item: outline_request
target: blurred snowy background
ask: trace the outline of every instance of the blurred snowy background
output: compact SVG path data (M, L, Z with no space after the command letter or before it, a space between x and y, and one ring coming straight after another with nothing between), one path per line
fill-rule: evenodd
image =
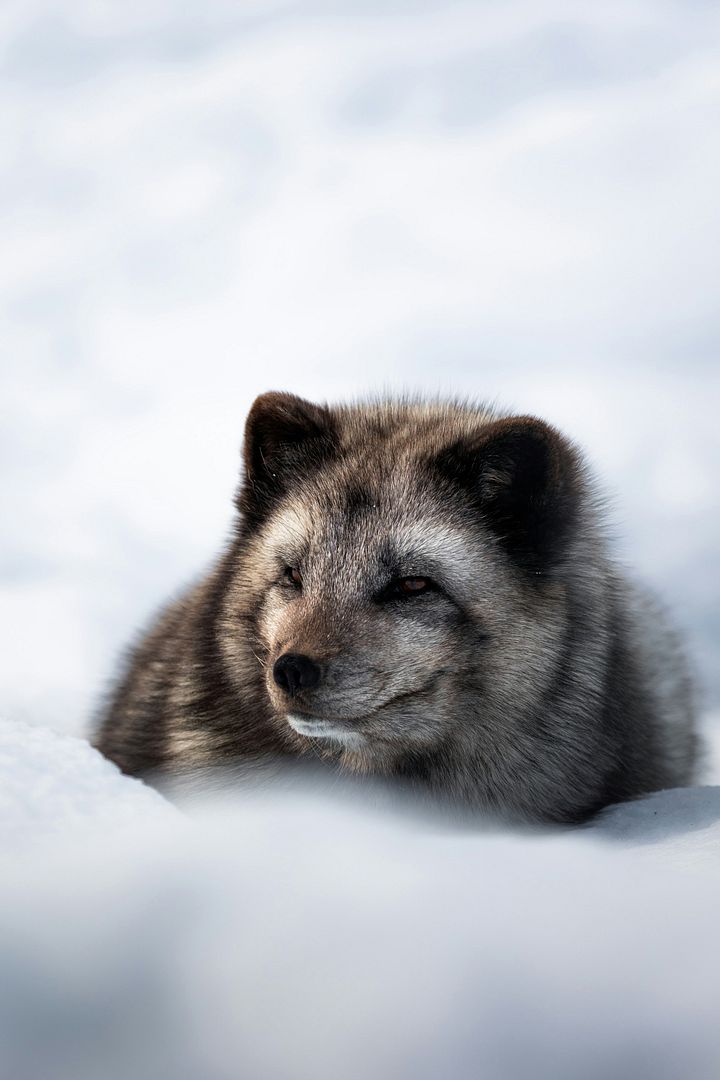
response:
M490 2L213 0L5 0L0 7L0 313L3 500L1 714L82 733L121 646L161 601L204 567L228 528L243 420L254 395L271 387L329 400L384 387L469 394L547 417L583 443L610 493L621 554L661 590L689 634L710 710L720 705L717 466L720 365L720 9L717 4L671 0Z

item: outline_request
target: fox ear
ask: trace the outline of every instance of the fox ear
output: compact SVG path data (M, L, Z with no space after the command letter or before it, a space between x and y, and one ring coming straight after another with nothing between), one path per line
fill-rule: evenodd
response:
M576 450L550 425L531 417L511 417L491 423L474 437L463 438L442 452L437 463L443 476L463 489L499 541L516 563L526 570L539 573L552 569L562 556L576 524L583 480L581 464Z
M246 421L243 452L244 462L244 479L236 502L245 516L256 519L263 516L292 485L294 480L300 479L321 465L335 450L335 427L332 415L329 410L288 393L269 392L259 396L253 404Z

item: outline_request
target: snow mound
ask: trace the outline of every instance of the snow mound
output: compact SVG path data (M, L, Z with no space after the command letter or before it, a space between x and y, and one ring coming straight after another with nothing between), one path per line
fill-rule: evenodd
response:
M603 813L592 826L594 833L607 838L622 841L629 845L645 845L651 858L659 860L668 858L701 866L706 859L713 867L716 860L720 862L720 786L697 787L674 789L656 793L636 801L613 807Z
M720 966L716 931L720 886L720 788L669 791L610 810L588 829L514 831L465 824L462 828L387 806L343 787L324 790L298 783L272 793L255 791L199 804L180 814L142 784L126 779L82 743L14 725L1 732L0 769L6 846L0 908L0 1076L62 1080L238 1080L436 1079L531 1080L716 1078L720 1073ZM25 841L20 858L14 829Z
M78 834L112 835L123 829L137 828L139 821L171 815L172 809L155 791L139 781L127 777L85 741L19 722L0 720L0 842L3 852L13 849L25 849L52 839L67 841Z

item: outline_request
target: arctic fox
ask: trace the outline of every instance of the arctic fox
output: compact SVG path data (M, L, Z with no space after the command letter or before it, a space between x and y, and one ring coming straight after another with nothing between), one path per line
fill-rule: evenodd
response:
M149 777L255 759L312 755L353 773L393 777L458 804L526 821L580 822L610 803L691 781L696 755L691 685L679 643L652 599L630 583L609 554L593 489L578 450L554 428L537 419L454 402L390 400L325 408L284 393L266 393L256 400L247 419L236 532L206 578L165 610L134 652L99 727L96 745L125 771Z

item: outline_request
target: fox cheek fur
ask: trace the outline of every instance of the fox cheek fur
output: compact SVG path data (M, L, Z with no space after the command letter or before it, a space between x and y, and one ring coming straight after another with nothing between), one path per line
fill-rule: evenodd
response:
M654 599L627 579L607 549L597 500L579 452L554 429L536 418L507 416L454 402L390 401L326 408L283 393L258 398L247 417L237 527L225 552L203 580L166 610L133 652L101 721L96 744L126 771L148 776L203 766L310 753L348 771L382 773L460 803L528 820L580 821L608 803L691 780L696 758L692 690L680 643Z

